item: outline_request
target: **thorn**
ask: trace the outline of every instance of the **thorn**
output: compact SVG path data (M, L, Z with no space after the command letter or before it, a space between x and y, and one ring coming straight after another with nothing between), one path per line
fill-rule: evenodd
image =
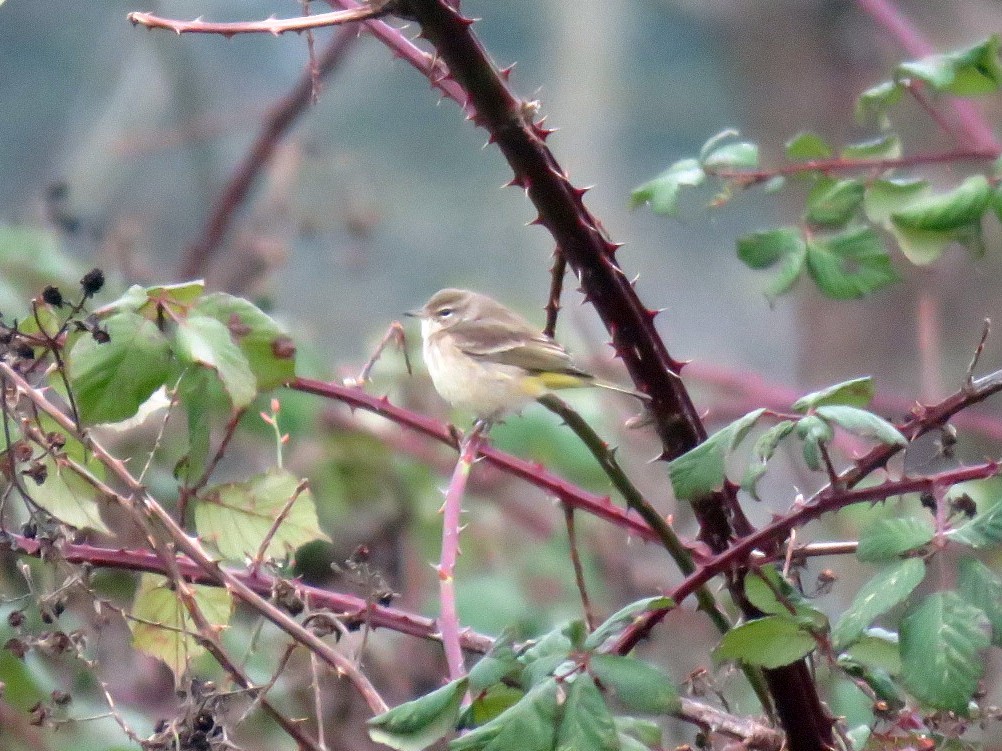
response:
M502 187L516 187L524 189L528 189L524 177L519 175L515 175L512 179L503 185Z
M457 16L456 21L463 26L468 27L473 25L476 21L476 19L463 16Z
M582 198L587 192L591 190L594 186L588 185L590 186L576 187L571 187L572 191L577 198Z
M512 72L515 66L514 62L513 64L501 69L499 72L500 77L506 82L508 82L510 78Z
M534 225L540 225L540 226L544 225L544 219L541 213L535 219L531 220L527 223L527 226Z

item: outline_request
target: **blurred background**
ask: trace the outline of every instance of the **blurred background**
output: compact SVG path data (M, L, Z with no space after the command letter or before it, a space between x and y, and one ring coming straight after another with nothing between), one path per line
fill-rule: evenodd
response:
M592 185L585 202L622 248L618 257L648 306L667 310L656 322L674 357L695 362L686 374L711 428L759 405L859 375L875 375L885 415L900 418L916 399L936 400L959 387L986 317L1001 318L999 227L986 227L987 257L975 261L956 248L931 267L916 270L894 254L903 283L861 301L832 303L805 282L770 307L762 292L768 279L738 262L733 241L744 233L800 218L796 192L747 191L720 208L707 209L708 195L684 198L679 220L627 209L630 191L728 126L761 145L764 166L782 163L783 144L798 131L813 130L835 145L877 135L852 119L853 98L911 56L861 6L848 0L709 0L463 0L464 10L499 67L516 63L511 85L558 129L548 142L576 186ZM286 324L300 343L301 373L324 376L355 373L392 321L446 285L487 291L542 324L553 245L521 190L501 188L512 175L495 148L415 71L365 34L353 45L279 148L210 265L197 271L212 287L254 298ZM302 76L308 59L305 37L177 35L132 27L125 13L141 9L180 19L245 20L298 15L302 6L246 0L188 0L141 5L95 0L54 8L37 0L9 0L0 7L0 223L48 227L82 267L101 266L114 286L176 282L187 250L201 238L210 212L270 112ZM322 432L293 458L316 485L322 515L342 562L358 544L367 544L405 606L435 614L433 575L425 563L437 557L435 497L452 454L416 445L389 425L291 395L287 419ZM471 512L461 590L464 623L490 632L519 619L530 634L578 613L560 513L536 492L484 470L475 491L490 501ZM668 585L675 577L662 556L601 525L588 524L589 560L603 611ZM494 440L514 452L548 461L570 478L605 493L609 486L578 445L549 415L534 409L497 430ZM903 0L895 6L939 51L970 44L1002 27L1002 7L994 0ZM619 433L632 405L582 395L571 400L624 446L624 462L655 503L692 534L688 513L670 506L663 465L645 465L658 449L643 431ZM558 335L585 362L617 378L600 324L569 283ZM394 672L394 649L419 647L391 636L374 642L369 663L393 702L436 685L440 670ZM390 350L378 367L375 389L444 418L449 415L421 378L406 379L399 356ZM761 486L774 497L751 513L760 522L818 484L792 458ZM906 105L893 118L909 154L953 147L920 109ZM709 661L690 643L677 655L663 629L645 654L671 664L676 678ZM945 165L923 173L952 185L971 165ZM984 431L961 445L974 459L989 451ZM983 367L998 368L1002 347L997 336L988 341ZM848 525L808 533L826 539L851 536L856 517ZM709 648L715 640L699 616L679 614L674 627L698 622ZM845 604L856 590L848 586L833 593L833 609ZM988 122L998 122L999 99L982 104ZM839 574L851 580L857 563L839 560ZM319 51L332 36L325 31L315 34ZM999 418L997 403L979 414ZM420 645L435 666L436 648Z

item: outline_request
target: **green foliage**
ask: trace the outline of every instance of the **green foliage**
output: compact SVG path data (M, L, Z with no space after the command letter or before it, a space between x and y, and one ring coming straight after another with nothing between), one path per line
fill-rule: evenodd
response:
M676 712L681 708L677 689L672 681L659 669L633 657L608 654L598 654L593 656L589 663L589 669L626 709L646 714L656 714Z
M100 344L92 337L82 337L73 348L68 364L68 376L80 410L81 419L88 424L120 421L135 415L143 403L167 381L173 371L170 343L154 323L133 312L124 311L111 315L104 321L110 340Z
M986 510L981 510L970 520L950 532L951 540L962 543L976 549L982 549L1002 541L1002 501L997 501Z
M865 407L871 402L875 393L875 388L872 377L861 377L829 386L824 389L808 394L798 399L792 406L795 411L804 412L824 406L836 405L858 407Z
M748 621L727 632L714 652L714 657L720 661L733 660L766 668L775 668L790 664L804 657L817 647L817 640L810 630L810 623L789 615L774 615Z
M637 619L649 612L673 607L674 603L671 599L663 596L642 599L623 607L608 618L593 631L585 640L584 647L591 650L598 649L611 639L617 636Z
M991 623L982 610L966 602L956 592L937 592L923 599L910 609L902 621L900 630L903 679L910 693L930 707L952 711L967 716L970 703L984 669L984 664L978 653L990 645Z
M598 651L606 643L646 612L671 605L667 598L649 598L622 608L586 638L583 622L571 622L517 651L510 636L504 636L463 680L398 707L370 721L370 735L375 740L402 751L417 751L440 739L451 727L466 728L468 733L450 742L449 749L564 749L577 748L636 749L661 738L656 726L629 716L614 716L609 700L628 711L660 715L680 710L679 692L670 678L657 668L636 658ZM460 715L457 703L468 687L473 695L470 709Z
M894 559L902 555L922 548L932 540L935 533L933 526L926 518L921 517L884 518L875 522L862 531L856 554L859 560L865 562L880 562Z
M288 558L298 547L310 541L329 539L319 527L312 492L294 475L279 468L243 481L214 486L202 491L194 504L195 524L200 537L215 547L225 559L240 560L263 553L263 557L270 559ZM267 548L262 550L267 538Z
M685 454L669 463L669 472L675 495L679 500L694 501L705 498L713 492L721 488L726 477L725 470L725 461L728 454L740 443L765 411L759 409L740 418L711 436L705 441Z
M1002 581L986 565L971 557L963 557L959 563L959 573L957 585L958 594L969 604L981 610L990 621L992 632L992 645L1002 647Z
M92 484L62 459L49 457L42 461L45 471L45 480L40 484L27 479L27 487L31 500L61 522L75 528L91 530L111 534L100 515L100 495ZM93 461L88 469L92 469L99 475L103 474Z
M869 625L877 618L905 600L925 577L925 564L921 559L909 558L892 564L883 569L861 587L848 609L843 612L832 632L833 647L841 651L862 637Z
M166 663L170 668L179 684L194 657L202 653L204 648L196 636L199 632L190 614L166 579L155 574L143 574L131 608L134 619L129 621L134 647ZM233 605L231 596L225 588L191 585L194 602L212 627L221 627L228 624Z
M443 737L454 727L459 716L462 700L467 688L467 681L463 679L452 682L418 699L398 706L368 721L370 738L374 741L401 751L420 751Z
M869 295L899 280L878 228L890 234L908 261L919 266L935 262L951 244L958 243L977 256L985 252L981 226L982 217L989 209L1002 216L1002 200L985 175L973 174L948 191L931 196L926 180L895 174L903 149L900 137L890 129L888 113L908 89L917 85L952 96L973 96L997 93L1002 82L998 34L975 46L898 65L893 78L862 92L857 102L857 116L864 120L879 119L884 132L873 138L845 146L836 160L832 146L816 133L800 132L786 143L786 155L794 168L758 171L758 149L752 142L725 143L738 134L728 130L708 140L697 159L681 159L663 174L633 191L632 206L649 203L656 214L675 214L680 189L699 185L714 177L725 184L713 205L724 203L737 189L761 183L772 189L788 174L801 174L809 183L801 224L757 231L744 235L737 240L737 257L754 270L777 268L764 293L770 301L790 290L805 272L824 294L835 299L853 299Z
M81 336L69 350L67 360L70 385L76 395L82 419L87 423L115 422L132 417L151 394L161 386L172 388L180 375L188 379L178 396L190 416L204 413L210 406L205 399L214 391L192 373L210 373L221 385L230 406L243 409L261 392L294 378L294 347L277 323L249 302L221 293L205 294L202 282L144 288L133 286L118 299L97 312L109 340L101 343L93 337ZM190 442L199 453L205 445L205 431L196 418ZM194 458L197 466L205 460L201 455Z

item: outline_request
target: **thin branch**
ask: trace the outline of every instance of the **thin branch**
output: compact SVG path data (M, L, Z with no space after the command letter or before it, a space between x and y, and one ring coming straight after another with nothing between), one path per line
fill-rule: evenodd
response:
M578 508L607 521L646 541L658 540L658 536L646 523L612 503L610 498L588 492L554 475L538 464L505 453L486 443L479 448L480 455L489 463L513 476L523 479L557 498L560 502ZM289 384L289 388L342 402L353 408L357 407L378 414L395 423L423 434L449 446L456 447L455 440L448 426L429 417L392 404L387 398L371 395L360 389L340 384L299 377Z
M336 26L379 18L389 14L391 2L385 0L356 8L320 14L303 16L287 19L279 19L271 18L259 21L229 22L208 22L200 19L186 21L162 17L146 12L130 12L126 18L135 25L142 26L148 29L163 29L172 31L179 35L187 33L215 34L230 37L240 34L265 33L275 36L290 32L301 32L313 29Z
M440 595L440 615L438 620L443 642L450 680L456 680L464 677L466 673L459 635L460 629L455 593L455 567L460 552L459 537L462 527L461 523L462 503L468 478L482 442L487 425L478 421L472 430L462 441L462 448L446 493L442 509L442 540L440 558L437 569Z
M859 7L877 21L902 47L912 57L924 57L935 53L935 48L904 15L900 13L891 0L856 0ZM999 150L999 143L989 123L973 103L965 99L951 98L950 104L956 114L961 127L972 145L982 148Z
M849 159L840 157L811 160L778 166L766 169L748 170L724 168L705 170L710 174L722 179L734 180L743 186L764 182L779 176L790 176L814 171L826 173L852 171L869 172L880 172L892 169L939 163L951 163L967 161L991 161L998 158L1002 150L997 146L984 146L975 148L968 148L925 154L919 154L895 158L879 158Z
M348 626L361 625L367 618L373 626L432 641L440 640L435 622L429 618L397 609L367 602L364 598L295 582L296 590L312 609L332 612ZM109 548L63 541L59 548L62 558L72 564L87 563L95 567L168 575L167 569L152 551ZM271 597L278 583L286 581L261 572L229 570L230 574L263 597ZM219 582L212 578L191 559L183 555L176 557L178 568L185 580L202 585L219 586ZM38 557L43 554L46 545L40 540L8 532L5 539L23 554ZM487 652L492 642L491 637L464 629L461 636L464 649L475 652Z
M366 701L374 713L384 712L388 707L368 680L350 661L319 638L305 629L285 612L263 598L242 581L220 565L201 545L196 539L189 536L166 511L130 473L123 462L112 455L88 433L77 431L71 419L47 400L43 394L28 383L7 363L0 361L0 372L21 390L36 407L54 419L61 428L85 445L94 455L128 490L131 497L115 494L111 497L131 513L136 510L136 504L162 527L175 547L186 555L211 578L228 589L234 595L320 657L341 675L347 676Z
M569 552L575 577L575 581L581 601L586 624L589 631L594 631L597 623L587 590L587 586L577 541L576 528L574 517L574 508L565 505L564 510L565 523L568 539Z

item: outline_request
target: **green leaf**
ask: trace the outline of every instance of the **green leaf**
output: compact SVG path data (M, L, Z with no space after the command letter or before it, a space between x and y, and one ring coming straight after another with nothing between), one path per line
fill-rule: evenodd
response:
M808 394L798 399L792 406L795 411L804 412L823 406L838 405L861 407L867 406L873 399L875 392L873 379L867 376L845 381Z
M200 537L215 546L226 560L239 560L257 555L267 535L272 534L264 556L271 559L288 557L308 541L329 539L319 526L312 494L308 488L300 490L300 480L294 475L282 469L274 469L243 482L229 483L208 488L201 493L194 505L196 527ZM291 507L286 510L286 505L294 498Z
M864 634L848 647L847 653L856 661L870 666L879 668L892 675L899 675L901 671L899 640L897 633L874 627L865 630Z
M369 734L372 741L386 745L399 751L420 751L434 743L455 728L463 698L467 689L467 680L461 679L452 682L418 699L402 704L368 720Z
M175 591L164 577L152 574L142 574L130 614L137 620L127 619L131 629L133 646L141 651L165 662L174 674L176 683L180 684L183 675L193 659L203 653L204 649L194 635L198 633L196 625ZM190 584L193 590L195 603L210 625L221 628L229 622L233 605L230 593L224 588Z
M842 158L849 161L858 160L887 159L899 159L902 153L900 138L895 134L891 133L869 140L845 146L842 152Z
M996 34L978 44L962 50L928 56L918 61L901 63L897 69L897 78L917 78L938 91L964 97L969 97L995 93L1002 83L1002 66L999 61L1000 37Z
M795 160L814 160L832 157L833 151L829 144L818 135L812 132L799 132L785 144L785 152L788 159Z
M633 657L604 653L592 655L589 661L589 670L616 698L626 709L644 714L659 714L677 712L681 707L678 691L671 679L656 667Z
M806 218L811 224L827 227L840 227L848 222L856 213L863 201L865 189L863 183L854 179L836 179L824 176L817 179L807 198Z
M674 607L675 603L671 598L660 596L641 599L625 606L609 617L588 636L584 643L583 648L588 651L592 651L600 647L611 638L618 636L625 629L646 614L652 611Z
M837 665L850 676L866 684L873 692L876 698L885 702L889 710L900 710L906 705L906 698L895 682L887 671L860 663L845 654L837 656Z
M987 208L991 194L991 187L986 177L982 175L973 175L965 180L953 190L943 193L923 197L891 215L891 220L895 226L902 229L938 232L954 230L972 223L980 221L981 216Z
M827 628L827 617L811 606L809 601L786 579L780 573L771 563L746 576L744 582L745 594L749 601L759 610L768 615L795 615L799 618L813 622L818 629Z
M764 475L768 468L768 464L780 442L790 434L796 428L796 423L789 420L784 420L764 432L756 441L752 449L752 460L747 467L741 482L741 488L750 494L755 500L759 500L756 487L758 480Z
M522 674L522 686L527 687L536 686L549 680L552 673L556 668L568 660L572 647L571 641L560 627L549 632L521 654L519 658L524 667Z
M210 316L193 315L179 321L175 334L175 348L178 355L184 362L210 368L216 372L230 397L235 408L247 407L257 394L257 382L247 357L233 339L227 326Z
M929 183L925 180L896 178L875 180L868 184L865 192L863 206L866 217L872 222L889 228L892 215L910 207L929 193Z
M211 419L215 402L216 393L220 391L216 377L211 371L200 367L189 367L182 376L176 388L179 400L187 415L188 450L179 467L178 476L183 478L187 484L193 484L199 480L206 469L211 441Z
M801 623L791 617L774 615L753 620L740 625L727 632L714 652L714 658L721 661L737 660L747 664L760 666L767 669L780 667L795 662L813 651L817 645L815 638L801 627Z
M722 486L725 479L725 462L727 454L736 447L763 414L764 409L758 409L740 418L711 436L701 444L669 463L669 471L676 498L680 500L695 501L704 498Z
M975 558L966 556L959 563L959 571L957 587L958 592L965 601L984 612L992 626L992 645L1002 646L1002 581L986 566Z
M520 701L524 694L521 690L502 683L498 683L485 690L478 692L470 706L461 714L457 727L462 729L479 726L488 722L499 716Z
M218 292L204 296L196 302L191 311L192 315L203 315L215 319L227 327L232 338L246 357L257 382L257 389L267 390L288 382L295 377L295 348L286 331L276 322L249 301L223 293Z
M842 615L833 630L832 639L836 650L841 651L861 637L867 628L875 619L906 599L925 576L925 563L919 558L910 558L897 562L878 572L875 576L862 586L849 607Z
M809 415L798 422L796 426L796 432L803 442L803 453L807 466L814 471L821 469L822 463L821 446L830 442L834 437L834 432L831 426L823 420L813 415Z
M991 204L993 210L999 222L1002 222L1002 184L996 185L992 193Z
M827 238L815 237L807 245L807 271L824 294L835 299L851 299L863 296L899 280L882 242L873 229L866 227L856 227Z
M939 592L928 596L909 611L902 620L900 632L903 680L910 693L925 704L938 709L948 710L964 716L968 714L968 705L976 690L985 665L979 653L989 645L991 625L983 611L966 602L956 592Z
M923 517L883 518L868 526L861 534L856 554L859 560L865 562L876 562L890 560L923 547L933 539L935 531L931 523Z
M601 692L589 674L578 674L570 685L563 707L563 713L558 730L555 748L559 751L620 751L616 727L611 713L608 708Z
M976 516L951 532L950 539L970 546L976 549L980 549L988 547L1002 541L1002 500L985 510L980 510Z
M705 181L705 173L696 159L684 159L675 163L661 174L633 190L630 199L630 207L634 208L648 203L654 213L660 215L674 215L677 209L678 196L682 186L699 186Z
M452 751L470 751L482 749L489 751L553 751L556 738L556 732L560 709L557 682L551 679L534 688L512 707L490 722L450 742L447 747Z
M806 247L801 235L800 230L794 227L782 227L748 234L737 239L737 253L740 260L752 269L764 269L770 267L783 258L790 255L802 254Z
M698 158L700 163L704 162L708 156L719 148L727 141L736 138L740 136L740 132L733 128L727 128L711 136L701 147Z
M702 166L708 170L723 169L752 169L758 165L759 157L758 145L748 142L738 142L720 146L701 159Z
M908 446L908 441L894 426L882 418L869 411L850 406L838 405L826 405L817 407L815 414L819 417L829 422L837 425L849 432L862 437L871 438L882 444L890 446Z
M469 672L470 690L475 693L483 691L519 671L521 667L514 650L514 634L509 630L505 630L494 643L488 653L482 657Z
M766 296L771 300L788 291L802 272L806 258L806 246L799 229L792 227L783 227L765 231L747 234L737 240L737 252L740 260L753 269L764 269L779 263L779 271L767 287Z
M91 529L107 534L112 534L101 519L98 492L92 485L73 469L62 462L49 456L42 461L46 471L46 477L43 483L37 484L31 480L24 480L23 485L32 501L62 523L78 529Z
M134 313L122 312L110 316L104 323L111 339L102 345L89 336L81 337L73 347L67 358L68 377L83 422L89 424L120 421L135 415L141 405L166 381L173 369L169 342L153 323Z
M650 720L626 716L618 716L613 719L620 734L620 739L627 738L633 739L645 747L650 748L662 746L663 733L662 729L658 723Z
M886 111L900 100L904 91L904 86L898 81L887 81L876 85L864 91L857 99L855 110L855 116L859 122L864 123L874 119L886 124Z
M936 261L956 238L956 233L952 231L934 231L910 229L901 227L892 222L889 230L894 236L902 252L911 263L917 265L927 265Z

